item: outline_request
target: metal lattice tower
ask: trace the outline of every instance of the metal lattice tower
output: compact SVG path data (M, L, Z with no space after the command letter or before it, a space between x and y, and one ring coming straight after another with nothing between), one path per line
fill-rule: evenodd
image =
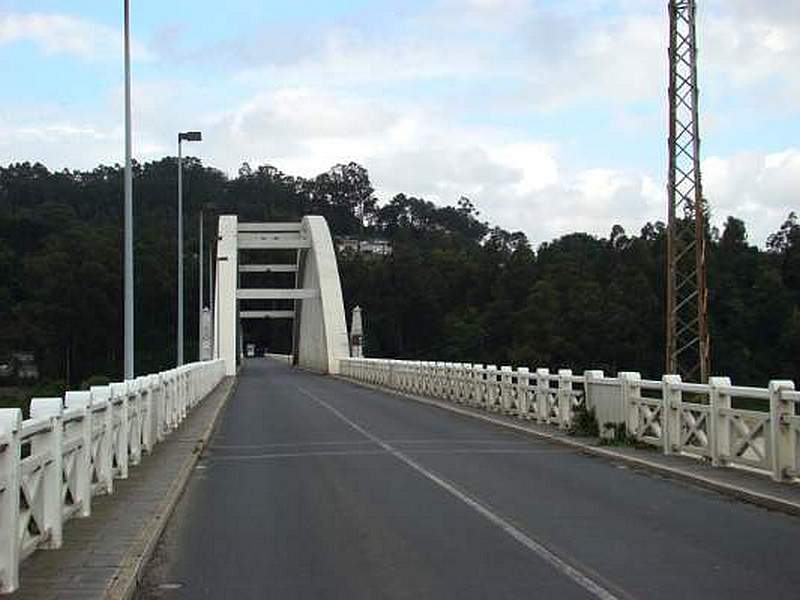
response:
M669 0L670 42L669 54L670 72L669 95L670 117L669 129L668 234L666 372L681 375L684 380L706 382L709 374L709 339L707 310L706 251L705 233L706 207L702 192L700 164L700 148L697 73L696 18L696 0Z

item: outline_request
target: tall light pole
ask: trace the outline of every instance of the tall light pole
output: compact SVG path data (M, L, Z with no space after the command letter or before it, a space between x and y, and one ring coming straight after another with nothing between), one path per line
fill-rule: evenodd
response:
M125 379L132 379L135 373L134 364L134 317L133 262L133 222L132 199L132 165L131 118L131 87L130 64L130 0L124 0L124 59L125 81L125 161L124 184L124 375Z
M198 244L199 248L198 257L198 284L199 288L198 299L198 360L204 360L202 345L203 339L203 312L204 304L203 257L204 250L203 241L203 229L204 213L201 208L199 219L199 240Z
M190 142L194 141L198 142L202 140L202 134L198 131L190 131L178 133L178 188L177 211L177 242L178 266L177 270L178 288L177 342L177 365L180 366L184 364L184 313L183 307L184 301L183 278L183 233L182 200L182 142L186 141Z

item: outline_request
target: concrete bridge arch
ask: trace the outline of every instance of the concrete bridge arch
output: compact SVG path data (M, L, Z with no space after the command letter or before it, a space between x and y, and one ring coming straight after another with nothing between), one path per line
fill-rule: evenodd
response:
M339 273L331 235L326 220L320 216L306 216L299 222L240 222L234 214L219 217L214 315L214 355L225 360L226 375L235 375L241 348L240 324L243 319L293 319L293 362L302 367L324 373L339 373L339 359L349 357L349 345ZM242 286L243 274L260 273L294 273L294 287L256 288ZM263 262L245 257L253 251L273 251L296 252L294 264L283 262ZM290 308L252 310L245 305L254 301L270 301L293 306Z

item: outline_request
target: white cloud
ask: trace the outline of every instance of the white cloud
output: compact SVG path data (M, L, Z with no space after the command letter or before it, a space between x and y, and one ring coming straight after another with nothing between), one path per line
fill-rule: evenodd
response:
M44 53L50 55L63 54L75 56L90 61L110 58L119 59L122 49L122 32L102 24L65 14L24 13L0 13L0 46L23 41L32 42ZM132 57L141 60L148 60L153 58L147 48L134 40L131 47Z
M646 221L665 220L664 162L635 170L620 159L622 145L649 144L663 150L667 54L666 4L640 0L586 0L581 3L548 3L519 0L441 0L425 10L401 12L387 29L339 22L298 41L299 51L253 52L255 41L240 62L225 66L235 74L228 79L208 77L199 82L134 80L134 142L137 158L147 160L174 152L176 130L202 128L205 140L189 151L232 174L242 161L272 164L291 174L313 176L336 163L354 160L366 165L383 200L401 191L446 204L469 195L488 219L510 229L525 231L536 244L578 229L605 236L616 222L634 234ZM767 89L800 90L800 12L796 0L773 0L756 10L750 0L712 0L702 3L701 46L703 94L712 87L717 97L735 93L740 106ZM101 111L84 115L67 114L58 108L6 110L0 126L0 162L29 158L44 160L53 168L119 161L122 155L121 89L116 88ZM762 243L797 203L795 190L800 189L800 151L791 148L780 152L737 152L704 160L705 186L717 225L730 213L745 219L755 243ZM69 54L85 60L120 52L119 32L72 16L0 14L0 45L28 39L49 53ZM563 140L537 132L537 124L552 118L546 129L559 132L558 121L584 117L575 111L614 115L601 135L587 128ZM730 115L707 111L704 120L724 130ZM230 86L234 94L214 94L211 86ZM579 145L600 150L584 150L580 159L570 152ZM183 56L206 57L210 54L199 49ZM623 134L621 141L608 136L608 129ZM225 97L224 107L209 99Z
M763 245L768 235L776 231L791 211L797 212L800 205L800 148L789 148L782 152L765 154L752 152L742 153L729 157L710 157L704 161L704 192L710 203L715 223L719 225L730 215L743 219L748 227L751 242Z

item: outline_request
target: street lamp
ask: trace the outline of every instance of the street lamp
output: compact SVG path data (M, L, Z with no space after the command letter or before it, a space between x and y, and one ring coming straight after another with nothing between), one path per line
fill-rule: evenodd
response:
M178 182L177 217L178 221L177 225L178 265L177 275L178 283L178 306L177 329L177 365L180 366L184 364L184 337L183 298L183 227L182 204L182 141L197 142L202 141L202 134L198 131L190 131L178 133Z
M131 109L130 43L130 0L124 0L124 67L125 79L124 92L125 150L124 192L124 379L130 379L134 378L134 318L133 243L132 174Z

